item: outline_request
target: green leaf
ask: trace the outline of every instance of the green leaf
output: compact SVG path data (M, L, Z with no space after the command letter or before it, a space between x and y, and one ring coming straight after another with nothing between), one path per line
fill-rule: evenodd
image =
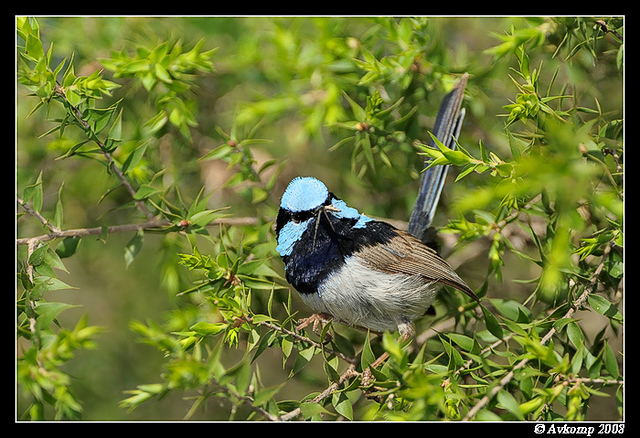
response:
M62 88L66 89L69 87L74 83L76 78L74 69L73 62L74 55L72 54L67 68L64 74L63 75L62 84Z
M255 393L254 398L252 405L256 407L258 406L262 406L272 399L275 394L279 391L283 384L279 385L273 386L272 387L264 388L260 390Z
M28 263L32 266L36 267L43 263L47 251L49 246L50 245L46 244L34 250L30 257L29 258Z
M485 323L489 332L497 338L502 339L504 335L503 330L495 316L487 309L483 306L479 306L481 307Z
M144 236L144 232L141 230L135 234L125 247L124 252L125 266L128 268L141 249L143 244Z
M139 146L133 151L128 155L123 164L121 169L123 173L127 173L130 169L134 169L139 163L143 156L146 151L149 142L145 142Z
M453 371L459 368L464 364L464 360L461 355L455 347L449 342L441 339L442 343L449 358L448 367L448 371Z
M56 203L55 212L54 214L53 225L58 228L61 228L63 223L64 211L62 203L62 193L64 185L64 181L59 188L58 193L58 199Z
M35 276L33 282L36 287L42 287L44 291L50 291L68 289L75 289L75 288L60 280L54 277Z
M451 164L460 166L468 164L470 162L471 158L466 154L463 151L450 149L446 146L433 134L430 131L429 134L435 143L442 153Z
M317 415L322 413L327 414L331 413L321 405L317 403L313 402L305 402L300 404L300 408L301 414L304 418L310 418Z
M120 402L120 407L124 407L132 409L155 396L161 396L168 391L168 390L165 384L148 384L144 385L138 385L136 390L131 390L123 391L127 394L132 394L132 396L125 399Z
M469 163L464 168L458 175L456 178L455 182L457 182L475 170L479 167L479 164Z
M448 337L465 351L471 352L475 344L475 340L467 336L457 333L447 333L446 337Z
M133 198L136 200L142 200L147 198L157 193L161 192L161 190L157 188L147 184L142 184L138 189L135 194Z
M194 214L188 218L192 225L201 226L206 226L212 221L220 216L219 209L214 210L208 210L200 211Z
M350 98L346 92L343 92L343 94L347 100L350 105L356 120L359 122L365 122L366 118L366 112L364 108L363 108L352 99Z
M526 323L531 321L532 315L530 310L520 303L514 300L490 299L490 301L500 313L502 315L509 319L519 323ZM489 224L495 223L495 219L489 219Z
M520 161L524 148L520 146L520 140L516 139L512 133L507 129L507 133L509 137L509 148L511 151L511 155L515 161Z
M314 355L316 350L314 346L310 346L300 350L297 355L293 366L291 371L288 377L291 377L296 374L306 366L308 362L312 359Z
M581 329L575 321L571 321L566 326L568 338L575 347L578 348L582 345L584 345L584 336Z
M361 366L363 370L369 367L376 359L374 354L371 348L369 336L365 337L365 342L362 349L361 358Z
M605 368L614 379L619 379L619 369L617 360L615 355L611 348L607 342L605 342L604 351L604 362Z
M44 263L51 268L59 269L65 272L68 272L57 253L49 248L45 256Z
M206 335L214 335L219 333L225 330L228 326L228 324L220 323L210 323L202 321L191 326L190 329L194 331L199 334Z
M335 392L332 396L332 403L337 413L343 416L349 420L353 422L353 407L351 402L343 390L338 392Z
M353 357L356 353L353 342L348 339L340 334L334 331L332 342L336 349L336 350L341 352L347 356Z
M509 330L513 332L522 336L527 336L527 331L519 324L506 318L502 317L503 322Z
M84 114L84 120L89 123L92 127L94 135L101 132L108 124L114 111L115 111L115 105L106 109L92 108L87 109Z
M236 148L231 146L225 143L207 153L198 160L200 161L211 160L215 160L222 159L229 156L232 152L236 150Z
M77 236L71 236L63 239L60 243L56 248L55 253L61 258L66 258L72 256L77 250L80 244L81 238Z
M389 332L384 332L383 334L382 345L386 352L387 351L392 359L399 363L406 361L406 354L404 354L402 348L402 344L397 336Z
M41 212L43 195L42 190L42 170L39 174L35 183L24 188L23 199L26 202L33 199L32 203L33 209L37 212Z
M503 389L497 393L497 399L501 406L516 417L519 420L523 420L525 419L517 401L512 394L511 394Z
M330 360L325 360L323 363L323 369L325 374L330 382L336 382L339 380L340 376L336 369L337 365L337 357Z
M70 308L77 307L66 303L48 302L39 302L36 306L35 310L37 315L36 322L36 330L40 330L47 329L60 312L66 309Z
M519 408L521 412L525 415L535 411L545 403L543 397L536 397L523 403L519 405Z
M229 370L229 374L234 374L236 381L236 388L243 394L245 393L251 382L252 373L251 372L251 365L249 360L242 360L233 370Z
M589 294L588 298L589 304L595 311L603 315L618 321L622 322L622 315L615 306L602 296L595 294Z
M157 114L147 121L144 125L145 130L146 130L149 136L154 134L164 127L169 120L168 113L164 110L160 110Z
M266 350L276 337L276 334L274 330L271 330L261 338L259 343L253 356L251 360L252 363Z
M161 81L166 83L169 84L173 83L173 80L170 75L168 71L160 64L156 63L154 66L155 73L157 78Z
M42 43L37 35L32 34L28 34L26 41L25 51L33 60L38 60L44 57L44 52Z
M121 141L122 139L122 109L121 109L111 127L108 135L108 139L115 141Z

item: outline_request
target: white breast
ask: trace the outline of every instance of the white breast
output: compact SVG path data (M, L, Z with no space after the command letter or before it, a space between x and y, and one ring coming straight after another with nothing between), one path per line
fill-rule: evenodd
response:
M303 301L316 312L328 313L341 323L367 328L373 331L398 330L399 325L403 325L423 315L435 298L436 289L434 282L425 282L424 278L418 275L410 276L399 274L391 274L375 270L365 264L359 258L351 256L342 268L329 276L321 285L317 293L311 294L301 294Z

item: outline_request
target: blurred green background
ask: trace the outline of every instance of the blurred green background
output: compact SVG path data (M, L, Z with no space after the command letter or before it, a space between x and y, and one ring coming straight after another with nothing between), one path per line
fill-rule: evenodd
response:
M163 177L177 180L191 198L203 187L214 191L211 207L231 206L234 217L253 216L257 213L232 191L218 188L230 177L225 164L196 160L225 141L217 129L228 132L235 119L246 132L260 124L255 137L270 140L254 149L257 158L288 161L273 194L277 198L293 175L317 175L337 194L368 214L406 221L416 194L421 158L408 153L405 178L394 188L387 187L384 173L360 178L351 173L349 149L327 150L345 135L326 125L347 117L339 86L356 82L361 77L352 66L334 61L359 54L359 45L380 30L375 19L362 17L295 18L171 17L38 17L44 47L53 41L55 58L71 57L78 76L101 68L99 59L109 57L112 51L130 50L145 40L152 46L163 40L180 41L188 48L204 38L204 50L218 48L213 58L215 73L197 78L197 92L190 97L199 125L191 131L192 141L170 133L157 140L158 159L167 170ZM163 284L160 270L169 254L163 252L164 236L146 235L143 250L126 270L122 253L130 235L111 235L106 243L95 239L84 239L77 255L64 261L69 273L60 273L60 278L78 289L56 292L55 300L79 305L63 313L60 324L73 326L83 313L88 315L90 324L106 328L97 338L98 349L81 351L66 367L74 378L73 389L83 404L85 420L180 420L190 405L184 394L172 394L159 402L146 403L129 414L117 405L137 384L157 382L163 360L154 348L139 343L129 327L130 321L163 320L163 314L176 306L174 285ZM452 73L469 72L467 120L459 141L464 145L475 145L482 139L490 150L509 152L504 130L503 106L517 93L513 84L504 80L514 61L497 63L484 51L501 43L496 35L506 34L514 23L522 25L523 17L435 17L427 20L433 68ZM45 208L55 205L59 187L64 182L65 228L90 227L130 222L130 210L116 208L127 200L127 193L116 192L98 202L115 183L98 163L79 159L55 160L74 140L52 136L38 138L51 127L40 112L27 117L35 102L20 85L17 89L17 184L18 194L43 171ZM613 112L622 118L622 80L612 51L596 63L585 49L568 61L544 53L543 75L550 77L561 62L557 83L569 80L576 85L576 99L593 108L595 95L603 113ZM153 102L127 80L112 78L107 70L104 76L124 86L114 91L113 102L121 98L128 118L146 120L154 114ZM444 91L438 84L425 84L419 126L425 141ZM471 175L459 184L447 186L435 225L444 226L447 203L480 176ZM474 288L480 283L488 261L482 256L462 268L461 275ZM192 419L227 419L230 406L210 406L206 413L197 413ZM264 353L277 366L269 367L274 383L284 380L278 349ZM18 224L18 238L42 233L40 225L25 221ZM505 268L505 284L514 278L531 278L536 273L524 272ZM286 398L297 398L313 390L315 382L300 383L299 394L286 394ZM515 284L509 289L512 298L527 296L527 285ZM124 138L134 140L140 135L135 124L125 126ZM606 417L617 418L615 404L598 413ZM592 311L594 333L605 325ZM17 255L24 257L27 249L19 247ZM538 66L540 60L532 59L531 66ZM318 112L329 107L333 112ZM260 212L275 215L275 210Z

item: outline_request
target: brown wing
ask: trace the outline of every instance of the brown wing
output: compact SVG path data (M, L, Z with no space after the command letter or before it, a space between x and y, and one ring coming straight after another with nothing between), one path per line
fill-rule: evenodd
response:
M455 288L478 300L477 296L456 273L451 266L432 249L413 236L403 231L397 230L398 236L394 237L385 245L373 245L362 248L359 252L362 258L368 261L377 269L392 273L401 273L411 275L421 275L428 281L436 281Z

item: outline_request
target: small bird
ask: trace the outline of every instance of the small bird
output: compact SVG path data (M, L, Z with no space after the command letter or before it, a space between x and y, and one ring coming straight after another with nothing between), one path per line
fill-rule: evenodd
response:
M478 301L476 294L436 252L417 238L385 222L372 219L351 207L328 190L324 183L314 177L296 177L290 183L283 194L276 222L277 249L284 263L287 281L298 291L303 301L317 314L328 314L335 320L346 325L365 328L374 332L397 331L407 340L414 335L413 321L422 316L434 301L438 287L445 285L454 287Z

